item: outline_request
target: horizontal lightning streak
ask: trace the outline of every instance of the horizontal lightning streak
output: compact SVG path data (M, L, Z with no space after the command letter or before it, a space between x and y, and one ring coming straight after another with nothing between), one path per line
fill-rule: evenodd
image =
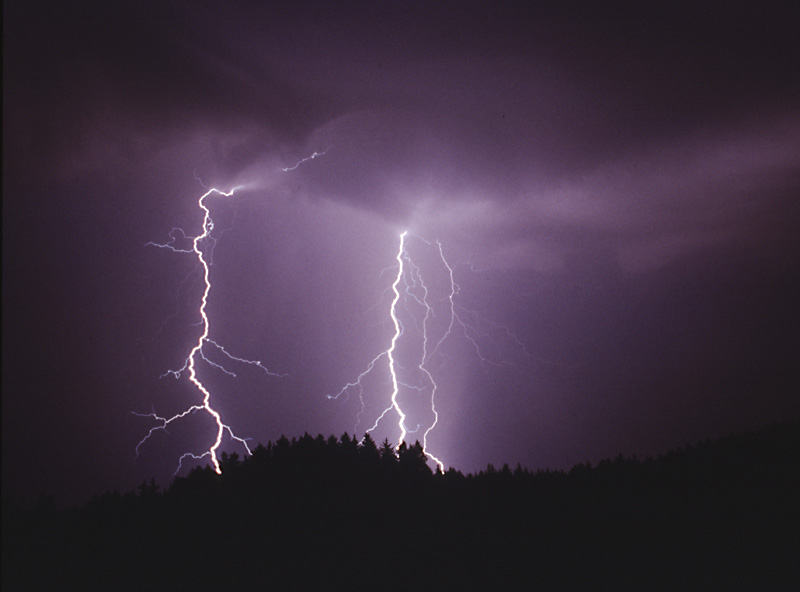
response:
M289 377L289 374L272 372L259 361L250 360L235 356L230 353L221 345L215 341L207 338L205 341L213 345L226 356L230 359L239 362L255 366L263 370L267 375L278 377ZM233 376L237 376L234 373Z
M312 160L319 156L323 156L329 151L331 147L327 147L323 152L314 152L309 156L302 159L297 162L294 166L290 167L282 168L282 172L288 172L296 170L300 165L310 160Z

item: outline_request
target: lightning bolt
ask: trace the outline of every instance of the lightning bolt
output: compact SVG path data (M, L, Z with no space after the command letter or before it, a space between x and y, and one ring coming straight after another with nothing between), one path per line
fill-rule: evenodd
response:
M199 455L191 452L184 453L179 459L175 475L180 471L184 460L188 458L198 460L209 457L216 472L222 474L217 454L221 445L224 433L227 432L231 439L241 444L249 455L251 452L247 440L236 435L230 426L223 422L221 415L211 404L212 394L197 375L197 364L201 360L231 376L237 375L220 364L212 361L206 357L203 347L207 345L212 346L230 360L237 362L257 366L271 376L287 376L272 372L259 361L249 360L233 355L217 342L210 338L210 323L207 311L208 300L211 289L210 265L205 253L213 251L216 240L212 235L214 225L209 208L204 203L206 198L214 194L224 197L231 197L241 186L226 192L211 188L199 198L198 205L204 213L202 228L203 232L197 236L189 237L180 229L174 229L169 233L170 239L167 243L146 243L148 245L171 250L180 253L194 253L203 270L204 288L199 307L202 331L197 341L190 351L182 368L168 371L162 376L171 375L177 379L186 372L190 381L202 395L202 402L191 406L170 417L161 416L154 411L148 414L132 412L135 416L151 418L157 422L136 446L137 457L141 447L158 431L166 431L169 425L195 413L204 412L212 418L216 426L216 437L210 447ZM178 240L191 238L192 249L177 247ZM203 248L204 243L208 243L211 247Z
M399 418L398 425L400 429L400 435L397 446L398 450L406 435L405 416L397 401L397 396L399 392L399 388L394 356L397 341L402 333L402 327L397 316L397 304L400 299L400 294L398 287L404 275L403 257L405 249L405 238L408 231L404 231L400 236L400 246L396 257L398 264L398 272L392 288L395 295L390 308L390 315L394 325L395 331L389 348L386 352L392 382L391 405L384 410L367 433L375 430L382 419L393 407L398 414Z
M423 340L421 361L418 367L427 378L431 386L430 404L434 419L423 435L423 452L436 463L440 471L444 471L443 462L428 450L428 436L438 424L439 417L435 402L438 386L426 364L429 360L428 351L428 323L433 311L428 303L428 288L423 284L423 300L425 307L425 316L423 320ZM447 329L436 345L432 354L437 352L441 344L449 337L453 324L454 318L453 299L455 292L455 284L453 277L452 270L444 258L442 251L441 243L437 240L437 245L442 259L450 273L450 291L449 298L451 315L449 324Z
M386 269L397 269L390 289L393 295L389 308L389 314L394 330L387 348L376 355L359 375L334 395L326 395L330 399L347 399L348 392L356 388L362 406L357 416L356 430L366 407L364 396L365 380L385 358L390 378L389 402L365 433L372 433L391 412L397 413L399 434L397 451L408 435L419 431L422 425L410 430L407 424L408 413L402 407L399 397L401 387L422 394L429 392L427 399L432 419L423 432L422 445L424 454L443 471L444 462L430 451L429 438L441 419L436 403L441 390L431 367L434 357L445 357L444 343L460 334L470 344L485 371L490 367L505 367L513 364L502 359L498 360L484 352L486 344L500 350L493 334L510 343L529 359L530 357L523 343L506 327L485 320L491 330L481 329L478 313L457 305L456 299L461 287L456 283L454 270L446 258L440 241L431 242L421 237L414 237L433 248L444 272L446 291L437 300L446 304L434 304L425 277L437 273L437 266L423 268L415 263L408 251L407 240L410 236L407 231L401 233L395 266ZM398 342L413 339L415 331L406 332L402 320L409 318L413 320L420 352L414 365L422 382L399 378L408 375L411 368L402 368L396 358ZM440 319L436 329L432 323L438 312Z
M288 172L296 170L300 165L306 162L314 159L320 156L327 154L331 147L327 147L323 152L313 152L310 156L303 158L297 162L294 166L290 167L282 168L282 172Z

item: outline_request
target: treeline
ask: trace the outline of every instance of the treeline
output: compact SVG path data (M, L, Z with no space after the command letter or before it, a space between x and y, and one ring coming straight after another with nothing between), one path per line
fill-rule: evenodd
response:
M102 494L82 509L57 511L47 504L32 512L4 512L3 589L247 589L429 589L524 588L704 589L791 589L798 580L800 552L800 420L694 445L645 460L619 457L562 471L490 466L475 474L433 471L419 443L399 447L365 438L304 435L257 446L249 456L223 454L221 476L206 465L175 479L163 492L152 479L133 492Z
M404 442L397 449L387 439L378 446L367 433L360 441L346 432L341 437L305 434L301 437L289 439L283 436L274 443L260 444L249 455L242 458L236 453L222 453L220 461L222 475L216 474L209 465L192 469L186 477L177 477L163 493L154 481L142 483L138 490L124 495L112 492L93 498L90 508L126 500L159 495L183 496L198 492L252 491L256 495L269 491L324 486L329 494L363 488L428 488L441 491L468 489L477 491L502 487L544 489L548 487L641 486L743 487L775 482L797 485L800 481L800 421L777 424L759 431L732 435L716 440L708 439L661 455L640 460L619 455L614 459L605 459L594 465L588 462L577 464L568 471L541 469L533 471L518 464L513 468L506 464L498 468L491 464L475 474L464 474L452 467L443 472L432 468L419 442L409 445Z

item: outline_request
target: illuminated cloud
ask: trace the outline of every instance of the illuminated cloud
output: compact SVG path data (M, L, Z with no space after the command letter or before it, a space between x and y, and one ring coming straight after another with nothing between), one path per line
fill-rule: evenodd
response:
M467 346L451 344L450 363L438 376L436 445L455 466L472 471L490 462L559 467L620 452L642 454L781 417L796 409L798 224L800 55L794 10L783 2L744 6L570 3L568 7L479 2L381 3L202 3L166 2L74 4L12 1L4 4L4 470L12 481L54 490L82 480L99 489L137 484L154 473L171 476L175 450L149 451L132 467L131 451L144 429L128 412L171 401L176 413L197 390L171 391L157 378L185 346L199 278L190 262L141 245L201 223L196 205L201 187L248 186L213 212L221 234L213 257L214 288L208 308L217 340L246 358L266 360L296 378L268 386L246 377L221 389L218 402L240 433L259 439L352 429L352 409L332 406L323 396L353 379L390 336L386 273L403 230L443 245L464 307L513 330L532 356L511 373L482 368ZM174 440L201 438L176 429Z

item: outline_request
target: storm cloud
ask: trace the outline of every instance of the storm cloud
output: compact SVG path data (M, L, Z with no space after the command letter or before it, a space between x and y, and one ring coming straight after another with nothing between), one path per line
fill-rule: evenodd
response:
M224 386L228 413L248 436L265 441L282 435L353 430L355 409L323 398L351 380L387 341L386 291L400 230L441 244L457 275L463 306L524 342L528 356L508 348L509 366L485 370L456 345L442 387L439 449L446 462L466 471L501 462L557 467L619 453L651 454L692 439L760 425L798 412L798 238L800 181L800 46L796 38L797 9L785 4L670 3L661 7L624 2L545 7L513 2L236 3L170 1L129 4L7 2L4 7L3 437L4 491L51 489L75 500L93 490L168 476L175 457L158 446L134 463L133 448L147 428L128 412L179 406L192 389L157 377L181 361L192 338L192 310L198 282L190 260L143 247L179 226L191 234L200 223L196 200L204 186L243 187L236 200L213 205L219 236L211 307L216 336L294 377L278 384L253 376ZM25 449L31 457L25 464L14 460Z

